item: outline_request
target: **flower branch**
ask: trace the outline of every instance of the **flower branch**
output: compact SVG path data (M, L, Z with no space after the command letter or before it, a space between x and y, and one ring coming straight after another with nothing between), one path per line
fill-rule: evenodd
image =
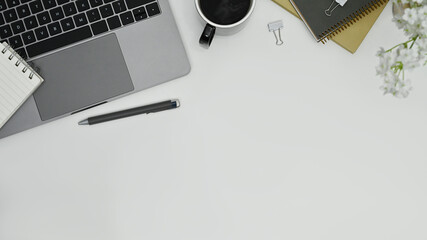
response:
M381 88L385 94L391 94L397 97L407 97L412 89L410 80L405 78L405 72L421 66L420 62L424 62L423 66L427 65L426 55L427 57L427 0L393 0L393 4L400 6L405 10L398 12L401 14L395 14L394 22L397 24L398 28L403 30L410 39L387 50L381 48L377 55L380 59L380 63L377 67L377 74L383 78L383 84Z

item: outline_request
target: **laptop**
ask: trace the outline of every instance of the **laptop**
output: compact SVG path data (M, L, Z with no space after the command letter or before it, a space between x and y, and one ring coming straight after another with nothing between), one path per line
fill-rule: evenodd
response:
M169 4L168 0L6 0L0 0L0 42L7 41L15 50L35 67L45 80L41 87L32 96L0 130L0 138L8 136L87 109L144 89L149 88L185 75L190 72L190 65Z

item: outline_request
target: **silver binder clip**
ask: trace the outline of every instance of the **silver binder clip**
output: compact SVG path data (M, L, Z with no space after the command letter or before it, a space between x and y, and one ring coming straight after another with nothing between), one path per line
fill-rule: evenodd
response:
M332 0L332 2L328 9L325 10L325 14L330 17L331 16L333 11L339 6L343 7L346 4L347 0Z
M281 44L282 46L283 42L281 38L281 30L283 27L283 22L281 20L277 20L279 21L272 22L268 24L268 28L270 32L273 32L276 39L276 45L280 46Z

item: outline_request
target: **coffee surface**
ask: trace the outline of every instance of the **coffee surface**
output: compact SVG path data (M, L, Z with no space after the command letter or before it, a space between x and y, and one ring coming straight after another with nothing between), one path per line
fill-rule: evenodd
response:
M200 0L200 4L201 10L206 17L211 21L217 24L224 25L229 25L237 22L244 18L248 13L250 8L251 2L250 0Z

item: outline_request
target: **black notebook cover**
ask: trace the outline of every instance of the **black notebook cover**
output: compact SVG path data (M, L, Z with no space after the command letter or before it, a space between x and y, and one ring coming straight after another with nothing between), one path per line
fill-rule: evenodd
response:
M334 0L291 0L291 2L317 41L323 41L323 39L331 37L331 35L337 34L342 31L360 18L369 13L372 9L376 8L380 5L386 3L386 0L349 0L342 6L338 5ZM332 6L337 6L328 17L325 11L330 8L332 3Z

